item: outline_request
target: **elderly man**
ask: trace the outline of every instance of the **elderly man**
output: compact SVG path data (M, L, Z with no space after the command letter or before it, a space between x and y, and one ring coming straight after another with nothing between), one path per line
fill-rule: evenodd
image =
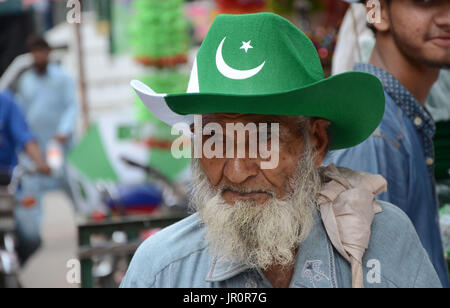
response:
M392 204L375 201L375 195L387 189L383 177L331 166L319 167L328 150L350 147L365 140L378 125L384 113L384 96L380 82L372 75L360 72L351 72L325 79L317 52L309 39L285 19L273 14L264 13L247 15L221 15L216 19L196 57L187 94L177 95L158 94L135 80L132 85L151 112L168 124L188 123L194 131L193 190L192 205L196 213L150 237L138 250L122 283L122 287L424 287L440 287L439 279L407 216ZM256 134L259 138L257 156L251 144ZM241 148L248 150L248 155L239 155ZM234 138L236 131L243 138Z

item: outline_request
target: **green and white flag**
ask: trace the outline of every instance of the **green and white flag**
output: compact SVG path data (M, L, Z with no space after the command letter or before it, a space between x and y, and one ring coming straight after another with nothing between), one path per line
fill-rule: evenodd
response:
M186 159L180 160L173 158L169 150L150 149L142 142L137 141L132 133L130 137L122 131L139 130L134 116L128 116L122 114L115 116L106 116L97 121L67 156L69 182L78 208L81 213L90 214L96 210L105 211L101 198L101 191L106 187L111 188L117 184L136 185L147 181L145 173L140 169L131 167L122 161L120 157L126 157L135 161L153 166L173 181L177 181L188 176L187 171L190 162Z

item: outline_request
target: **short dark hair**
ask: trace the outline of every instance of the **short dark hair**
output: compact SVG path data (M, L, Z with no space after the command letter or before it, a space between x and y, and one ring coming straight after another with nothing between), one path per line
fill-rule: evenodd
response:
M51 48L47 41L42 37L38 36L33 36L27 39L27 47L28 51L41 50L51 50Z

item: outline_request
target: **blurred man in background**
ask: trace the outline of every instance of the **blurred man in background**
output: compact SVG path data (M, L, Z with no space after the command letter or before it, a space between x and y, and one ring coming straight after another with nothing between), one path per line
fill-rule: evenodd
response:
M448 286L448 276L439 228L438 211L434 181L434 155L432 139L435 131L435 126L431 117L424 107L426 100L431 88L437 79L441 68L448 68L450 64L450 2L446 0L417 1L413 0L381 0L381 22L371 25L376 37L376 43L368 64L357 64L354 69L375 74L384 84L386 99L386 109L382 122L371 138L356 147L336 152L332 157L333 162L338 165L373 173L379 173L387 179L389 191L380 195L381 199L394 203L407 213L414 225L424 246L428 252L444 286Z
M0 173L3 178L10 177L12 170L16 165L17 161L17 153L24 152L31 158L35 165L38 172L45 174L50 174L50 169L42 155L39 147L32 134L29 130L24 117L21 111L13 99L12 96L6 93L0 93ZM39 227L32 218L34 209L31 207L26 208L21 205L14 208L19 241L18 246L18 252L20 260L23 264L27 260L31 253L39 247L41 242L39 234Z
M63 160L63 154L69 150L74 132L78 111L74 83L71 77L58 65L49 61L51 49L49 45L42 37L33 37L28 40L28 47L34 59L33 67L24 73L19 81L17 96L19 102L24 112L27 122L41 149L47 153L47 160L50 155L54 155L55 145L60 154L59 160ZM49 190L63 188L68 192L68 186L64 174L64 167L61 163L59 167L52 166L52 176L34 175L27 175L23 180L23 189L26 194L34 197L36 201L36 213L35 218L39 225L42 219L41 200L44 193ZM28 157L21 157L25 164Z
M76 121L78 113L78 108L76 100L75 86L73 80L58 64L48 62L51 50L50 46L43 38L37 37L33 37L28 40L28 47L34 59L34 63L32 68L23 74L19 82L17 94L20 103L23 108L25 115L31 130L36 136L38 142L42 149L46 149L49 142L53 140L58 142L66 149L69 147L75 128Z

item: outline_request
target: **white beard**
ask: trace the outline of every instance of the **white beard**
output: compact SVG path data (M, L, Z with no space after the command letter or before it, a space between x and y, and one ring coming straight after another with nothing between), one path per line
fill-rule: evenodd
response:
M216 193L200 166L198 160L194 160L192 165L194 190L192 200L192 208L197 211L202 222L206 228L206 237L213 255L219 254L229 261L244 264L252 268L266 269L272 265L292 265L295 260L295 251L299 246L309 235L314 219L313 214L316 209L316 195L321 186L321 182L318 169L314 166L312 149L305 151L295 173L289 181L292 191L284 201L272 197L263 204L259 205L252 201L240 201L231 206L222 198L220 189Z

